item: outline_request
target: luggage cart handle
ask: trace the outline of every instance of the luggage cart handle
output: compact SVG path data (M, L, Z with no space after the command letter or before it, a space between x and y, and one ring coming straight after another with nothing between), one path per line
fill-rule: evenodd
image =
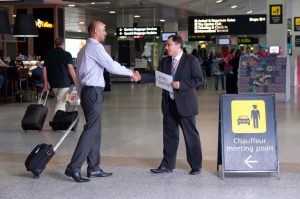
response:
M57 149L68 135L71 131L74 126L79 120L80 117L79 114L78 115L69 127L65 132L58 142L53 148L54 151L58 150Z
M43 90L40 97L38 101L38 104L41 104L42 98L44 94L44 92L46 92L46 96L43 104L45 106L49 93L49 90L45 91L46 90Z

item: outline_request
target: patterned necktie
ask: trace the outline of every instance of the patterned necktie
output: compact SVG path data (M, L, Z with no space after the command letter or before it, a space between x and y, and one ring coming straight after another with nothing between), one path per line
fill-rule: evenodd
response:
M176 58L172 58L172 65L171 74L175 74L177 66L177 62Z
M177 62L176 58L172 58L172 62L171 75L173 76L173 80L174 78L177 66ZM174 99L174 93L173 92L169 92L170 97L173 101Z

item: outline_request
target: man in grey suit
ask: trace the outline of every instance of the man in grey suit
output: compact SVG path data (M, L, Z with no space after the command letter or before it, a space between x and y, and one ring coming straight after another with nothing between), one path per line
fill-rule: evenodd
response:
M202 154L199 134L196 128L195 117L198 113L198 106L196 88L200 86L204 81L200 63L196 58L183 52L183 43L180 36L173 35L168 38L166 46L168 53L168 57L163 58L157 70L166 74L172 75L174 81L170 84L173 88L173 94L166 90L162 90L162 100L161 104L163 116L163 142L164 146L163 151L163 159L159 167L155 169L151 169L151 172L156 173L166 173L171 172L175 169L176 157L179 141L179 125L183 131L186 147L187 160L191 168L190 175L195 175L200 173L202 165Z

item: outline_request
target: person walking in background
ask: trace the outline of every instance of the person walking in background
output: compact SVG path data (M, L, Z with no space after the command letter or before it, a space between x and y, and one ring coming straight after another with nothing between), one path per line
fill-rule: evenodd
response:
M213 51L210 51L208 58L208 63L209 73L212 78L214 75L214 69L216 68L217 62L215 51L211 50Z
M222 55L218 55L216 59L216 63L214 68L215 84L215 90L219 90L218 89L219 80L221 80L222 91L223 90L225 89L224 82L224 67L225 63L223 57L218 57Z
M238 50L235 50L233 58L229 62L229 63L232 67L232 73L227 73L226 76L226 93L231 94L238 94L238 71L240 58L241 54L241 50L237 49Z
M43 68L43 80L44 84L43 86L43 90L47 90L51 87L55 95L56 99L56 103L53 115L55 115L56 111L59 110L66 111L66 97L67 93L72 85L75 85L76 79L76 74L74 68L72 64L72 57L70 53L64 50L65 48L65 40L62 38L55 39L55 44L56 48L47 53L45 57ZM51 86L49 88L48 82Z
M158 71L173 76L174 80L171 84L174 90L170 92L166 90L162 90L162 100L161 105L163 116L163 159L161 162L159 167L151 170L154 173L166 173L171 172L175 169L176 157L179 141L179 125L183 132L186 145L186 150L187 160L191 168L190 174L193 175L199 174L202 166L202 155L200 137L195 125L195 117L198 113L198 106L196 88L203 83L203 77L200 65L199 60L193 56L185 54L182 49L183 45L181 37L176 35L173 35L168 38L166 47L169 56L164 58L158 67Z
M86 122L82 133L79 139L75 150L72 157L71 161L67 166L65 173L68 177L72 177L76 182L88 182L90 177L104 177L111 176L112 173L105 172L100 168L100 164L101 124L103 101L103 92L105 85L103 74L104 67L109 72L113 74L123 75L132 77L134 81L139 81L141 78L139 72L130 70L116 62L111 57L106 51L100 42L104 41L107 34L105 28L106 25L101 21L93 21L88 27L88 32L90 37L87 41L87 43L79 52L77 58L77 82L76 84L77 90L80 94L81 104ZM81 176L81 167L86 160L88 165L87 170L87 178Z

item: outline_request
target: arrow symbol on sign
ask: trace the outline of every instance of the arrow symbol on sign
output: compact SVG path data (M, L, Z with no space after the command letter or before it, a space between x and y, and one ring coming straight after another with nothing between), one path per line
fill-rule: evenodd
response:
M248 164L251 163L258 163L258 161L256 160L249 160L253 157L252 156L251 154L244 162L249 168L253 168L252 165Z

